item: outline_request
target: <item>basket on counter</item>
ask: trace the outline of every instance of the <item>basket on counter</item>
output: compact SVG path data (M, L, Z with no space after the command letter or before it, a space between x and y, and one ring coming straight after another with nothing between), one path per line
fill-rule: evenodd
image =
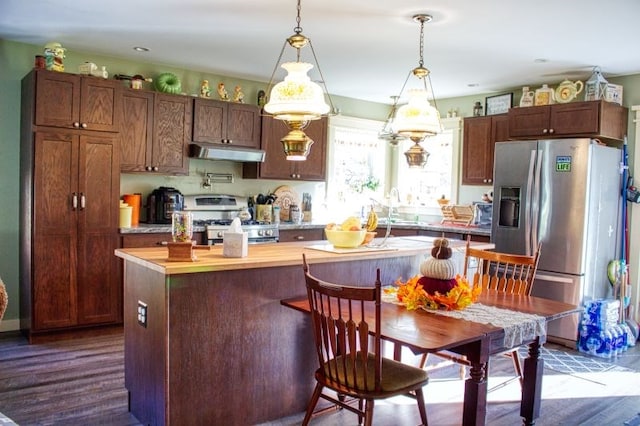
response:
M443 218L441 223L449 222L458 223L464 224L468 226L472 223L474 216L474 210L472 205L457 205L441 204L440 206L442 213Z

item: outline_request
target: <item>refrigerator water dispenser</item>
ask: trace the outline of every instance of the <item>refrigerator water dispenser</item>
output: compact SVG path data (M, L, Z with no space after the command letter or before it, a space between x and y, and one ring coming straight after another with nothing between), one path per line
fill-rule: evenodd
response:
M506 227L519 228L519 222L520 201L521 187L501 187L499 193L499 198L498 202L499 208L499 226Z

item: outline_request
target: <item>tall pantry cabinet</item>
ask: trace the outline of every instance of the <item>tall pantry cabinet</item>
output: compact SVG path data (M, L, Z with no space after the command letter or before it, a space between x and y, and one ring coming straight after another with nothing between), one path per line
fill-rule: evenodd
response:
M117 273L118 265L114 252L118 244L119 166L118 124L119 119L120 83L95 77L33 69L22 81L21 164L20 282L21 328L32 338L40 333L104 324L122 323L122 297Z

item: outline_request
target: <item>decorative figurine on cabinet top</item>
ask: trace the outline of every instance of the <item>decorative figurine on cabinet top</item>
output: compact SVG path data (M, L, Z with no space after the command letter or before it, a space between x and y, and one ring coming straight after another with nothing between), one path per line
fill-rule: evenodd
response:
M53 71L64 72L64 65L63 61L65 57L66 48L65 50L60 43L56 42L49 42L44 46L45 68L48 70Z
M219 84L218 82L218 87L217 89L220 100L226 101L230 100L229 99L228 93L225 87L224 83L220 82Z
M241 86L237 85L234 90L234 102L241 103L245 102L244 101L244 94L242 91L242 90Z
M257 102L258 106L262 108L266 103L266 95L264 90L260 90L258 91Z
M200 95L201 97L208 98L210 97L211 92L208 80L204 80L201 82Z

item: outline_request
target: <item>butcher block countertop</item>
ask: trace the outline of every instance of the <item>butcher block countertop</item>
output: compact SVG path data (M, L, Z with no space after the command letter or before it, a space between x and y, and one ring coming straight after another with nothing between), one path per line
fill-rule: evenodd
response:
M325 241L307 241L248 245L248 257L234 258L222 256L222 244L194 250L197 259L192 262L168 261L168 249L163 247L118 249L115 252L116 256L167 275L262 268L296 265L300 265L303 252L310 263L324 263L350 261L362 259L380 259L428 254L433 246L434 237L413 236L391 238L387 240L385 247L361 248L351 250L347 249L335 249ZM450 240L450 245L454 251L464 253L465 241ZM476 248L493 248L489 243L472 243ZM382 239L376 239L373 243L379 243Z

